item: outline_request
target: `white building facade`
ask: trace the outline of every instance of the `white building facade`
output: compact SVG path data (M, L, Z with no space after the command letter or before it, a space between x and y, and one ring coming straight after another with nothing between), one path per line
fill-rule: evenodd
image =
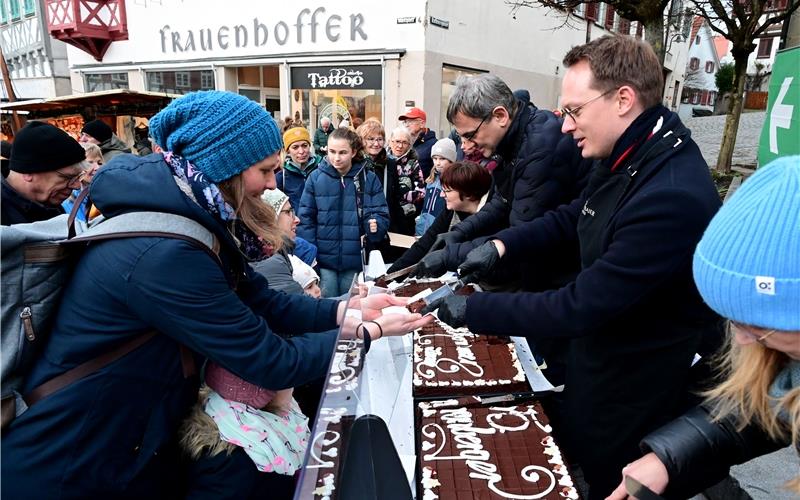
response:
M223 4L209 0L142 0L126 3L128 40L112 43L101 63L73 47L68 48L73 89L80 92L116 88L183 93L194 90L222 89L240 93L258 102L277 117L299 116L313 131L322 115L356 124L374 116L391 129L397 122L397 117L413 105L425 109L429 125L440 137L450 131L444 113L457 76L490 71L504 79L512 89L527 88L536 106L553 109L559 105L562 58L571 47L607 33L607 29L641 36L642 30L606 10L593 21L580 11L565 25L564 15L542 8L522 8L513 15L502 2L423 0L389 3L360 1L329 3L301 1L264 4L242 0L229 0Z
M717 89L715 78L720 65L714 42L714 34L704 19L697 16L694 22L687 56L688 60L685 71L684 86L679 113L683 118L691 116L694 108L713 111L717 95Z

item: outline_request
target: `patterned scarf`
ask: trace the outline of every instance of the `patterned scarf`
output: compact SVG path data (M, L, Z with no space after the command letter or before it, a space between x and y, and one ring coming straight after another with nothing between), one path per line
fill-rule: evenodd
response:
M800 361L796 360L791 360L777 375L769 390L769 395L773 398L777 400L783 397L795 388L800 387ZM789 423L789 414L783 407L779 413L779 418L785 422Z
M272 255L273 249L271 245L265 242L237 219L234 208L226 202L218 186L207 178L204 174L187 160L171 151L165 151L163 154L165 161L170 168L174 179L179 188L183 193L231 231L241 252L246 256L249 261L257 261L265 259Z

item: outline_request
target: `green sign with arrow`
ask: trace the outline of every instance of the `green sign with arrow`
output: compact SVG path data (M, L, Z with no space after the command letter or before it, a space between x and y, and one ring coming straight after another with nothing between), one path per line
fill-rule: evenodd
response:
M759 165L764 165L778 157L800 154L800 71L800 46L779 51L776 55L770 80L767 114L760 138L758 155Z

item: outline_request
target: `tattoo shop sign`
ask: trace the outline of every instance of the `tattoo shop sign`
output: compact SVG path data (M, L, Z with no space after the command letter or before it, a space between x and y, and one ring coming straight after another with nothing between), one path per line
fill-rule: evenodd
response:
M329 66L295 67L291 68L291 84L293 89L381 89L381 65L363 65L361 66Z

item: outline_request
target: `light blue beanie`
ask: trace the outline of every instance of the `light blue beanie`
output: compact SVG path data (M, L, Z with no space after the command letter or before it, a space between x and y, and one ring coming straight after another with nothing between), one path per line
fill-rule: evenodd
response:
M757 327L787 331L800 330L800 156L780 158L757 170L729 199L711 221L696 249L693 262L694 278L700 293L707 304L722 316L732 320Z
M174 101L150 120L149 127L154 141L165 150L174 152L188 160L212 181L217 183L236 175L280 150L283 144L277 125L272 117L254 101L240 95L224 91L203 91L190 93Z

